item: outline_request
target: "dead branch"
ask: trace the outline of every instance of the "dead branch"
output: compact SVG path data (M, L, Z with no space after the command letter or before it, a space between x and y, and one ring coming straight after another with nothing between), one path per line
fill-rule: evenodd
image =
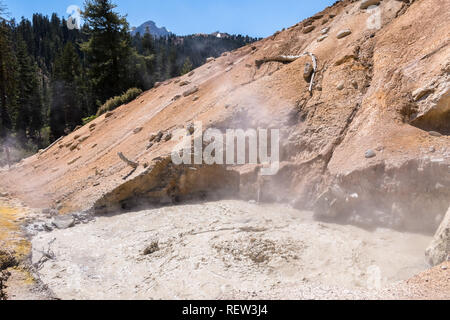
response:
M64 136L62 136L50 145L40 153L41 155L48 151L50 149L56 144L64 138Z
M301 56L275 56L277 57L272 57L264 58L260 60L256 60L255 63L257 67L259 67L263 64L269 62L274 62L289 63L293 62L299 58Z
M35 270L40 270L44 264L46 262L49 260L54 260L56 257L55 253L51 250L51 246L56 240L56 238L53 238L48 244L48 249L45 251L41 250L37 250L38 252L42 254L42 255L38 262L35 263L34 266L37 269Z
M129 166L130 166L136 170L139 165L139 164L126 158L122 152L119 152L118 154L119 158Z
M317 71L317 60L314 54L313 54L309 52L306 52L300 55L290 56L280 55L282 56L280 56L265 58L258 60L255 61L255 63L258 68L263 64L267 62L274 62L289 63L293 62L302 57L307 55L310 56L313 62L313 74L312 74L309 88L309 92L312 93L314 82L315 75Z

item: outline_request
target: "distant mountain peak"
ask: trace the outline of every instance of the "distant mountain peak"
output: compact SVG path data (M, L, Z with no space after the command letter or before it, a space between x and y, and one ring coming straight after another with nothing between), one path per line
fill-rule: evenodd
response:
M148 30L152 36L157 37L165 37L170 35L171 33L164 27L159 28L154 21L148 20L150 21L145 22L139 26L132 29L131 33L133 36L139 33L143 36L147 31Z

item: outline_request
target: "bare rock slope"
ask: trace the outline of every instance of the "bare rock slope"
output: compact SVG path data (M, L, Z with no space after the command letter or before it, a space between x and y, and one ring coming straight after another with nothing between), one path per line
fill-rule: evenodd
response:
M378 225L415 231L435 232L450 204L450 95L449 91L450 53L450 31L445 21L450 21L450 2L438 0L399 1L395 0L376 1L376 7L363 8L360 1L343 0L316 15L270 37L212 60L188 75L159 84L130 103L100 117L11 169L0 172L0 177L6 188L33 207L56 207L63 213L95 208L101 212L117 206L126 207L142 199L164 203L182 200L191 196L203 196L211 190L254 200L260 188L262 201L289 201L301 210L314 208L317 217L365 225ZM167 157L177 142L172 136L175 129L188 127L195 121L201 121L204 128L280 128L282 137L281 168L277 175L260 181L255 166L233 167L231 171L217 166L174 167ZM311 53L318 59L311 94L310 89L311 56L305 55L290 63L277 62L273 57L301 55L306 52ZM134 170L117 156L119 152L138 165Z

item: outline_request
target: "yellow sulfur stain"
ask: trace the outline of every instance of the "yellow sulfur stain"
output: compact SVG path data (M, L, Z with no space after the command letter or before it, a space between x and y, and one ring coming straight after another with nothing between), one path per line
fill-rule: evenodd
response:
M21 229L21 219L27 215L27 211L25 208L15 207L8 203L1 201L0 204L0 247L1 249L13 252L19 261L28 256L31 251L31 244L25 238Z

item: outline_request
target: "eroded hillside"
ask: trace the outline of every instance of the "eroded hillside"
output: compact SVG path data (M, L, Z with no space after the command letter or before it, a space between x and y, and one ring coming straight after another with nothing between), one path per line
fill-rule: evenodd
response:
M368 24L375 11L362 9L359 1L342 1L314 16L255 44L224 55L183 77L170 80L145 93L133 102L103 116L60 140L50 148L1 173L5 187L33 207L54 207L63 212L87 210L106 197L109 202L147 196L150 191L157 198L189 194L190 190L172 190L183 174L164 176L167 156L177 142L165 137L179 127L187 127L195 121L202 121L204 128L280 128L282 132L282 165L278 175L265 180L261 188L263 199L269 201L290 201L300 208L316 207L317 215L371 224L376 223L397 228L435 230L440 218L447 210L450 198L449 145L449 102L450 34L445 22L450 20L450 2L435 0L406 1L386 0L379 3L380 29L373 28ZM318 67L311 96L308 90L309 84L302 76L310 58L305 56L289 64L270 62L257 66L255 60L283 55L297 55L305 52L313 53L317 57ZM256 173L253 167L234 167L240 174L240 188L233 192L251 200L257 192ZM130 167L117 156L119 151L140 164L138 169L129 175ZM218 168L198 171L194 176L208 175L212 185L218 181L213 176L222 174ZM155 169L163 171L156 185L143 184ZM164 134L160 142L148 142L151 135L160 132ZM210 186L206 183L193 191L205 190ZM219 186L225 189L230 185L226 181ZM236 179L229 177L228 182L234 185Z
M104 115L9 169L3 168L0 174L3 189L33 208L39 208L48 213L103 213L150 204L166 205L194 199L214 199L233 198L288 203L299 209L313 210L317 219L373 228L378 226L432 234L443 220L450 204L450 45L450 31L446 22L450 20L450 2L438 0L399 1L395 0L371 1L379 4L367 9L362 4L368 2L345 0L271 37L208 61L205 65L184 76L158 84L132 102ZM204 131L209 128L228 129L272 128L281 130L280 171L275 176L258 177L259 165L248 165L227 167L219 165L174 165L169 155L178 142L174 137L175 130L185 128L190 131L194 122L202 122ZM317 64L310 93L311 57L316 59Z

